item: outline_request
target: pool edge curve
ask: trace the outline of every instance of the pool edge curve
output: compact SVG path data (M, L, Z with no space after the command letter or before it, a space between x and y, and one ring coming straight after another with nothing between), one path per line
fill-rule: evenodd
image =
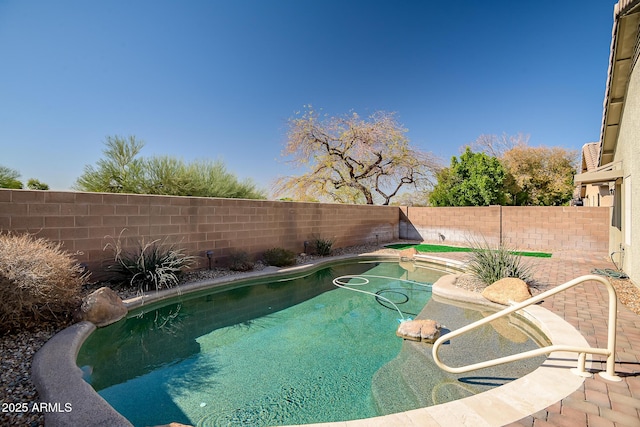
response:
M519 420L547 407L569 395L582 385L584 378L573 374L568 369L576 366L577 354L556 351L538 368L529 374L502 386L467 398L437 405L373 418L329 423L308 424L307 426L344 427L383 426L498 426ZM65 403L71 403L72 411L44 413L46 425L51 427L75 425L128 427L133 425L105 401L82 377L82 372L76 364L76 357L84 341L96 328L92 323L84 321L70 326L52 337L34 356L32 364L32 376L42 402L59 402L64 409ZM190 293L228 283L239 282L245 279L307 270L338 261L358 259L387 260L398 260L399 256L370 254L361 254L327 258L299 266L255 272L199 282L183 287L179 290L173 289L155 293L150 296L126 301L129 310L180 294ZM530 306L520 314L538 327L552 343L560 343L579 346L588 346L584 337L572 326L563 319L540 306ZM439 279L433 286L433 294L446 298L482 305L494 305L477 294L457 288L452 284L456 276L449 274ZM462 266L454 261L432 257L421 257L415 261L454 272Z

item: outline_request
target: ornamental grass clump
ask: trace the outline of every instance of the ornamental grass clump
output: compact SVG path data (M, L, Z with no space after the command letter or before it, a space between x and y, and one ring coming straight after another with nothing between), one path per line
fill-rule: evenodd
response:
M319 236L314 236L312 240L312 245L315 249L315 253L320 256L327 256L331 254L332 248L334 241L330 238L323 238Z
M123 249L121 237L106 245L104 250L111 249L114 257L114 262L108 269L125 280L129 287L137 287L142 292L173 287L179 283L179 276L183 270L191 266L196 259L192 256L185 255L183 251L165 243L158 239L145 243L144 239L139 241L136 248L131 250Z
M501 244L496 248L492 248L487 242L481 244L477 243L472 244L473 249L467 262L467 271L483 283L489 285L503 278L518 278L529 284L533 281L533 270L531 266L523 262L522 257L509 248Z
M0 334L14 330L32 327L42 322L56 322L62 324L71 319L74 312L81 304L81 288L87 282L88 274L72 255L62 249L62 244L53 242L43 238L37 238L29 234L8 234L0 234Z

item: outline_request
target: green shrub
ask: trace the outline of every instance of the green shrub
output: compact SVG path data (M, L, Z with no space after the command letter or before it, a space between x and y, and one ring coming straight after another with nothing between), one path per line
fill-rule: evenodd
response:
M37 238L28 234L18 235L10 234L0 234L0 332L6 332L20 328L28 328L42 321L65 321L71 319L73 313L79 306L81 302L80 294L82 285L86 283L88 276L83 267L68 253L62 250L62 245L43 238Z
M104 248L113 250L114 262L108 269L127 281L130 286L137 287L141 291L158 290L176 285L179 281L179 275L183 270L193 264L195 258L184 254L181 249L177 249L172 245L163 244L159 239L146 243L141 239L135 249L126 251L122 247L122 243L120 237Z
M243 251L235 251L230 254L229 259L229 269L236 271L248 271L253 270L255 264L251 261L247 252Z
M489 285L500 279L509 277L518 278L528 283L533 282L533 272L531 266L522 262L522 256L517 254L511 249L501 245L496 248L491 248L485 241L484 244L474 243L472 252L467 263L467 271L485 284Z
M322 238L319 236L314 236L312 240L312 244L315 249L315 254L322 256L326 256L330 255L332 250L332 246L334 242L332 238Z
M282 248L273 248L265 251L263 257L266 263L269 265L281 267L287 266L294 265L296 261L296 254L289 250Z

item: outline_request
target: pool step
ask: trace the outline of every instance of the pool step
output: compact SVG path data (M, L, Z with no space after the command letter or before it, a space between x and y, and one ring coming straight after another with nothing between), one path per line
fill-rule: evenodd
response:
M402 349L398 356L377 371L372 380L372 389L373 399L379 414L383 415L443 403L465 397L475 393L471 390L467 390L467 386L461 383L455 378L438 368L433 361L430 354L431 346L423 343L408 341L404 341Z

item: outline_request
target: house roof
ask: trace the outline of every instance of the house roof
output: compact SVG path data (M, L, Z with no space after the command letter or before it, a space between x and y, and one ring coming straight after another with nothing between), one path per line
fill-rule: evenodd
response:
M600 142L594 142L583 145L582 150L582 164L581 168L583 173L595 170L598 166L600 150Z
M614 20L607 83L603 108L603 120L601 129L599 165L604 166L613 161L617 143L618 133L631 71L639 55L638 29L640 24L640 0L621 0L614 6Z

